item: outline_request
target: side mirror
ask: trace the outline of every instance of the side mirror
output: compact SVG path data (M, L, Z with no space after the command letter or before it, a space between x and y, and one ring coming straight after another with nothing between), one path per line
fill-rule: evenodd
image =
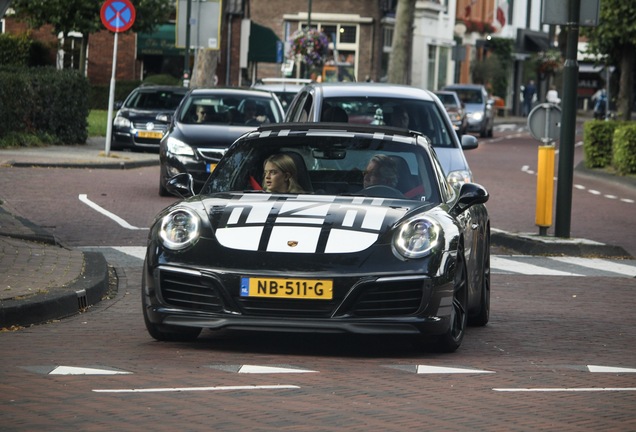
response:
M457 216L471 207L478 204L482 204L488 201L489 195L484 187L475 183L465 183L461 185L458 198L454 205L449 212L455 216Z
M461 138L461 146L463 150L467 150L474 149L478 147L478 141L476 137L472 135L467 134L463 134Z
M123 101L116 101L114 105L114 109L119 110L123 105Z
M192 175L188 173L179 173L168 180L166 185L166 189L172 194L180 196L184 198L190 197L195 195L193 188L194 181Z

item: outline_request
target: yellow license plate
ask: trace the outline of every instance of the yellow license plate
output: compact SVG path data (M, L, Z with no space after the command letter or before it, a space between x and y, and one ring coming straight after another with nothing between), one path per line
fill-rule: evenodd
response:
M330 280L308 279L268 278L241 277L241 290L240 292L242 297L262 297L277 298L300 299L307 299L330 300L333 298L333 282Z
M159 131L160 132L154 131L138 131L138 137L141 138L152 138L161 139L163 135L163 133Z

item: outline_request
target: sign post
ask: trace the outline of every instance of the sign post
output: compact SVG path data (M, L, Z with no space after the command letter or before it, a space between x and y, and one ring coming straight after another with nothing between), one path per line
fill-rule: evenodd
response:
M114 32L114 45L113 50L112 73L110 83L106 138L105 147L105 155L110 157L110 149L112 137L112 121L114 102L116 68L118 37L119 32L124 32L131 28L134 22L136 14L134 6L129 0L107 0L102 6L100 14L102 22L107 29Z
M536 204L535 223L540 228L540 235L545 236L548 228L552 225L552 206L554 194L554 173L555 147L554 142L560 137L561 119L561 110L557 105L549 103L543 103L535 107L528 115L528 126L530 131L534 138L542 142L543 145L539 146L538 155Z

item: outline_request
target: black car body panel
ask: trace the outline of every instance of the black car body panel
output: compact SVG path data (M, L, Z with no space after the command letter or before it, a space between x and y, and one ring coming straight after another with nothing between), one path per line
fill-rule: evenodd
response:
M466 315L474 315L484 308L485 277L489 277L489 219L484 203L488 199L486 191L476 184L465 184L460 191L449 184L426 137L392 128L331 124L311 125L303 124L266 125L244 135L231 146L198 194L177 202L158 213L150 230L142 284L143 314L150 334L161 340L196 335L201 328L333 332L446 335L455 323L457 288L465 291L459 300ZM301 156L298 177L305 176L302 193L264 193L256 179L263 179L263 159L279 152ZM414 183L398 181L394 190L370 187L360 189L367 157L380 153L406 161L402 175ZM397 238L413 226L429 226L431 243L422 242L410 247L426 249L417 256L404 251ZM185 229L175 239L191 238L182 244L170 243L172 229ZM461 342L461 337L448 348L453 351ZM459 264L465 272L456 271Z
M158 151L159 143L168 129L168 121L162 120L172 115L188 90L182 87L172 86L141 86L132 91L121 105L113 120L111 149L120 151L124 149Z

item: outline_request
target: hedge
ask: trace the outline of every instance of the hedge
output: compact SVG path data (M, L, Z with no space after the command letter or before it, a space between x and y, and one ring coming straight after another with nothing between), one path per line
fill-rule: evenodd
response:
M587 121L584 125L584 140L583 144L585 163L585 168L602 168L612 164L612 144L615 129L619 126L620 122L616 121L592 120L594 121Z
M616 172L621 175L636 174L636 124L627 124L616 129L614 133L612 150L613 154L612 161L612 165Z
M29 134L43 137L45 141L57 144L81 144L87 141L87 121L89 109L89 85L87 80L74 70L58 70L48 67L31 68L23 67L1 67L0 72L0 142L6 137L18 134Z

